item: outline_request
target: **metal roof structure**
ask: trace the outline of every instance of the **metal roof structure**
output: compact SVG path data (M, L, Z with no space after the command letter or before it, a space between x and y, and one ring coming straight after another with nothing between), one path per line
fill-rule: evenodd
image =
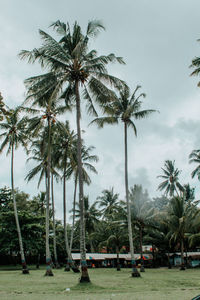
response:
M188 253L184 252L184 257L189 257L189 256L193 257L197 257L200 258L200 252L186 252ZM176 256L181 256L181 253L180 252L177 252L173 253L169 253L170 258L172 256L178 255Z
M117 254L115 253L87 253L86 256L86 260L102 260L115 259L117 258ZM127 254L119 254L119 257L120 259L131 260L131 254L129 253ZM72 253L72 256L73 260L80 260L80 253ZM153 259L153 258L152 254L143 254L145 260L146 259ZM139 254L134 254L135 261L141 258L141 255Z

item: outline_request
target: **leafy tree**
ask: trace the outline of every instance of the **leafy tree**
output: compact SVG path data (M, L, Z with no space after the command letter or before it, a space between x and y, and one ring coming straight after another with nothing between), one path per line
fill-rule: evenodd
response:
M45 233L45 220L44 215L39 214L34 212L32 202L33 201L28 198L26 193L21 191L16 191L16 196L18 208L18 215L20 226L21 232L23 239L24 252L29 254L29 257L34 256L37 254L43 254L44 246L44 239L43 237ZM1 212L0 221L0 232L1 254L9 257L13 253L19 254L19 243L17 237L17 233L12 201L12 193L11 189L6 188L0 189L0 199L5 198L6 193L7 202L8 205L5 206Z
M161 168L164 174L165 175L160 175L156 177L162 178L165 180L159 184L158 189L158 190L162 191L165 190L165 194L167 197L168 193L170 196L174 196L175 191L178 197L179 196L178 189L180 193L185 191L184 190L183 186L180 184L179 180L179 176L181 171L177 168L175 168L175 161L167 160L166 159L164 166L164 168Z
M11 208L12 198L12 192L9 187L5 187L0 189L0 211L1 213L5 211L7 211Z
M136 94L140 86L137 86L132 95L131 94L130 90L127 86L123 86L125 87L119 89L119 96L115 94L111 103L106 106L105 111L108 115L108 116L100 118L96 118L92 123L96 123L100 128L104 126L104 124L118 124L119 121L122 121L124 126L124 144L125 150L124 148L125 158L125 187L127 207L128 228L129 236L130 246L132 265L132 277L139 277L140 275L136 268L136 265L134 257L134 251L132 233L130 204L128 192L128 158L127 135L127 131L128 127L132 127L135 134L137 137L137 131L136 126L133 120L138 120L146 117L155 111L153 110L141 110L142 102L140 99L141 97L145 97L145 93L141 93L138 97Z
M7 154L11 154L11 180L12 196L14 209L14 213L16 222L17 231L19 242L20 252L21 256L22 270L23 274L28 274L29 272L26 264L23 246L23 244L20 226L17 209L16 201L15 197L14 180L14 150L16 150L21 144L26 150L27 148L27 144L26 125L27 121L24 117L20 119L19 113L20 115L20 109L18 106L17 108L13 110L10 112L11 114L9 118L5 119L5 122L0 123L0 128L4 132L0 134L0 139L4 139L1 145L0 149L0 153L4 150L6 146L8 147Z

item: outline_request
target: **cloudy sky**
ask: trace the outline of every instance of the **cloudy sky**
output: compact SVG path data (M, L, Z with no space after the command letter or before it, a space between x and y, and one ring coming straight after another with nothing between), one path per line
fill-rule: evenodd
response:
M0 89L7 105L13 107L20 104L24 99L25 90L23 83L24 79L41 73L39 65L29 65L24 61L20 61L17 55L22 49L30 50L41 45L38 28L53 34L49 26L54 21L59 20L73 24L76 19L82 27L86 28L88 20L97 19L101 20L106 28L92 44L93 48L97 49L99 54L108 54L112 52L124 58L126 65L114 65L109 68L110 73L125 80L132 90L139 84L147 96L144 101L144 108L156 109L160 111L147 119L136 123L138 131L138 138L134 136L133 132L129 131L129 185L140 184L148 190L151 197L162 195L156 190L160 180L157 178L166 159L175 160L177 167L182 170L180 180L183 184L190 182L192 186L196 187L196 198L198 198L200 190L198 181L191 178L190 174L194 167L188 164L188 156L192 150L200 148L200 90L197 86L198 78L189 76L192 71L189 67L193 58L200 55L200 42L196 42L200 37L200 23L199 18L200 0L125 0L121 1L111 0L87 0L83 1L53 0L1 0L0 19L1 36L0 59ZM92 145L96 147L94 153L99 156L99 161L96 165L98 175L92 176L92 184L86 191L92 203L102 190L113 186L116 192L120 193L122 199L124 195L124 169L123 136L122 126L108 126L99 131L95 126L87 127L91 119L85 115L82 121L82 127L85 131L84 138L87 145ZM26 157L21 148L16 152L15 173L15 185L31 195L37 194L37 180L27 184L23 178L34 164L26 164ZM1 172L0 170L1 186L10 186L10 170L9 159L3 153L0 157ZM61 218L62 200L61 185L57 184L56 189L56 200L57 216ZM69 208L72 197L73 186L71 182L67 186L68 192ZM72 128L75 123L74 114L65 116L70 120Z

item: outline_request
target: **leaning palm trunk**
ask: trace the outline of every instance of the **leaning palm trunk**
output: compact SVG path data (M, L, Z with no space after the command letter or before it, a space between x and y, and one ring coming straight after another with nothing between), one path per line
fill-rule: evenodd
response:
M64 236L65 246L67 254L68 257L67 262L65 269L65 271L70 271L70 266L74 272L79 272L79 270L75 265L74 261L73 261L71 252L70 250L68 237L67 230L66 213L66 176L65 178L66 170L66 166L64 167L63 184L63 210L64 228Z
M12 196L13 200L14 212L16 223L17 230L19 242L20 251L22 267L22 273L25 274L29 274L29 271L27 267L24 253L23 244L21 233L21 231L18 216L17 207L15 198L14 183L14 170L13 172L14 166L14 144L12 143L11 161L11 180Z
M51 266L51 258L49 244L49 213L50 195L50 165L51 159L50 142L51 138L50 135L51 127L50 120L50 116L48 116L48 150L47 165L47 169L46 188L46 193L47 197L46 202L46 271L45 275L48 276L53 276L53 274Z
M73 210L72 225L71 233L70 244L70 252L72 251L73 239L74 235L75 219L75 213L76 199L77 183L77 173L75 176L75 180L74 193L73 206Z
M127 148L127 125L125 121L124 123L124 135L125 153L125 187L126 195L127 211L128 229L129 241L131 256L132 273L132 277L140 277L140 273L138 271L136 267L136 263L134 257L134 252L133 241L132 232L131 217L131 213L129 197L128 192L128 166L127 161L128 163Z
M81 138L80 119L81 115L80 106L79 84L77 80L75 85L76 91L76 111L77 131L78 140L77 145L77 153L78 169L79 189L79 196L80 216L80 253L81 271L81 275L80 282L90 282L87 265L86 259L86 255L85 234L85 215L84 202L83 195L84 197L83 190L83 184L82 163L81 153L82 143Z
M54 194L54 188L53 175L51 172L51 190L52 202L52 206L53 222L53 243L54 253L55 267L58 268L60 267L58 262L57 253L56 236L56 232L55 215L55 211Z
M185 270L184 257L184 242L182 237L181 242L181 265L180 270Z
M140 227L140 250L141 254L140 252L141 258L141 263L140 272L145 272L144 265L143 251L142 246L143 235L142 234L142 227Z

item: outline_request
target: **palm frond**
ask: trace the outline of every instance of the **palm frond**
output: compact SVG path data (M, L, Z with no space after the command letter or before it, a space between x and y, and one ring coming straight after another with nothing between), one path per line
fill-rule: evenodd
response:
M95 124L100 128L104 128L102 127L106 124L117 124L118 122L118 118L114 117L100 117L102 118L97 118L92 121L91 121L89 125L94 124Z

